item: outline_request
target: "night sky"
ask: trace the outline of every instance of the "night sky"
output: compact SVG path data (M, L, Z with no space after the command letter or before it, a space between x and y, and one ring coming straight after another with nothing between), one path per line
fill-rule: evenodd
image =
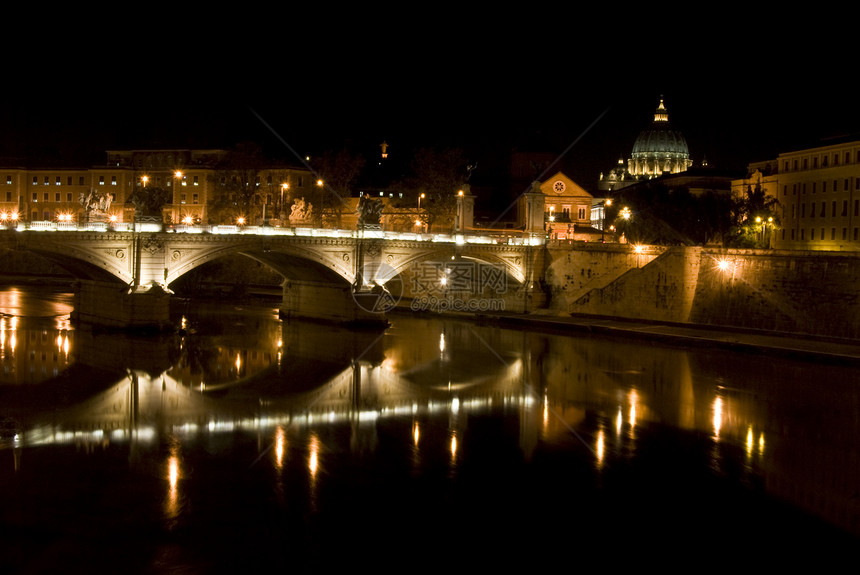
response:
M418 146L462 146L478 164L473 178L491 182L501 159L512 149L557 153L560 168L587 188L622 157L627 158L638 132L649 125L662 94L673 126L684 134L696 165L706 158L712 167L743 170L749 162L772 158L782 151L816 144L821 138L860 130L860 117L854 95L832 69L797 66L791 79L761 53L745 52L729 58L721 48L707 51L680 42L681 58L645 65L629 52L637 43L568 47L562 42L536 42L530 35L494 30L464 43L429 44L426 38L368 36L361 40L326 41L327 51L273 53L270 48L252 48L232 60L207 53L209 66L172 73L173 63L148 74L105 75L118 80L110 88L79 81L66 70L51 83L22 81L19 89L5 92L0 105L0 157L45 158L46 165L104 160L104 150L117 148L228 147L242 140L257 141L274 157L297 161L300 156L347 147L373 157L382 141L388 142L392 157L402 159Z

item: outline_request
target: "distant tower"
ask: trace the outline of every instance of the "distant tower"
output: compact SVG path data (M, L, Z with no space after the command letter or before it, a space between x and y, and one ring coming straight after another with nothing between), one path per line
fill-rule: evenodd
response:
M673 130L669 122L667 111L661 96L652 125L640 133L634 144L631 157L628 161L628 171L635 179L646 179L656 177L668 173L677 173L685 171L692 166L688 147L685 139L679 131Z

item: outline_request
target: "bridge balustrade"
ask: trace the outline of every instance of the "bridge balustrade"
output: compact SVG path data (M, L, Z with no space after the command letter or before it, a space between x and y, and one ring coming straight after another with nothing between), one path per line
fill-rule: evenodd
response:
M84 223L43 221L20 221L13 224L0 224L0 229L12 229L22 231L134 232L161 232L199 234L262 235L308 237L375 239L424 242L497 245L542 245L547 241L541 236L530 236L514 235L509 232L496 233L488 232L484 233L472 231L454 234L403 232L376 230L351 230L320 228L222 225L165 225L154 223L124 223L92 222Z

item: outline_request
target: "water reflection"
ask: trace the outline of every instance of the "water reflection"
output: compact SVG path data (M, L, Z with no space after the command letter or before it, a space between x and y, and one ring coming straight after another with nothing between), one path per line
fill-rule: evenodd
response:
M69 446L125 450L132 469L146 469L150 459L158 463L165 526L171 529L195 519L193 501L205 483L213 489L226 470L204 473L219 458L244 472L266 470L268 485L279 508L316 514L347 497L336 490L367 490L384 476L390 482L402 465L407 477L425 484L440 475L455 483L474 476L476 467L492 468L492 482L504 482L511 461L538 466L562 452L564 463L587 462L575 474L566 468L552 473L562 477L614 479L619 471L650 462L661 481L687 480L686 465L742 486L753 486L859 535L858 468L854 463L860 454L860 397L852 368L712 351L664 348L630 342L519 332L464 322L399 317L385 334L346 331L324 326L279 322L270 310L200 309L180 319L182 330L174 336L145 340L88 333L34 323L23 317L2 317L0 365L4 374L0 394L5 425L0 445L13 450L16 473L29 468L22 451ZM399 478L395 492L410 491Z

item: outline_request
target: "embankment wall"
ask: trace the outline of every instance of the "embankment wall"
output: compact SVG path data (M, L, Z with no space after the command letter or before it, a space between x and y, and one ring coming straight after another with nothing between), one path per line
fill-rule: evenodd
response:
M630 245L595 245L597 246L548 248L548 265L544 274L550 312L560 314L591 315L664 322L683 323L860 339L860 254L848 252L781 251L777 250L733 250L697 247L646 247L639 254Z

